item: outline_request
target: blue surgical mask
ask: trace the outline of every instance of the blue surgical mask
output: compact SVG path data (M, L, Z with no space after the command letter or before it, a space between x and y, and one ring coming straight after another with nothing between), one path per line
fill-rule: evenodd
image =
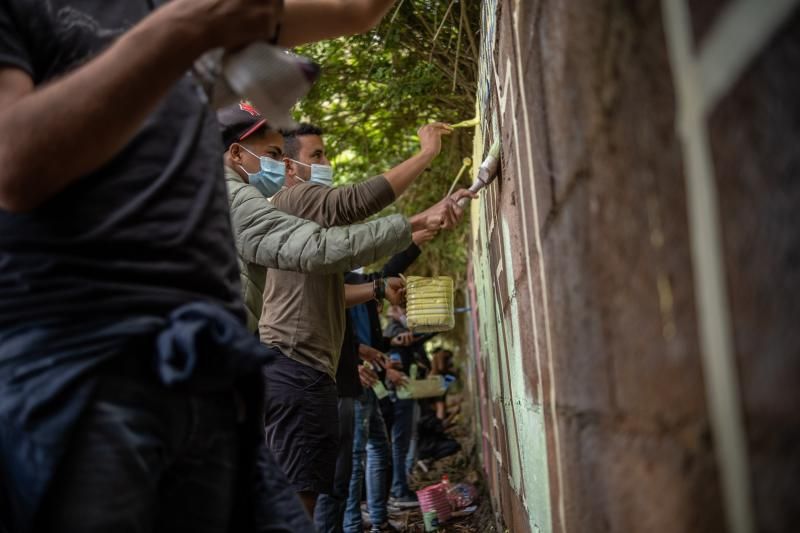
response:
M292 161L298 164L312 168L311 169L311 174L308 181L314 183L330 187L333 185L333 171L332 167L327 165L313 164L309 165L292 159Z
M260 168L258 172L254 173L249 173L243 166L239 166L247 173L249 183L258 189L265 197L269 198L276 194L284 185L285 181L285 164L281 161L277 161L265 156L258 156L243 146L242 147L245 151L258 158L260 163Z

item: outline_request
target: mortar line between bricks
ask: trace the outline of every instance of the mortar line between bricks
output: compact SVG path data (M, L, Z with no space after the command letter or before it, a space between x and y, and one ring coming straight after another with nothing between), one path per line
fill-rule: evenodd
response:
M522 350L519 338L514 335L516 328L514 326L519 324L514 321L519 319L518 313L514 312L513 302L516 298L516 285L514 277L515 271L511 254L510 234L507 221L505 216L501 216L500 225L502 238L501 243L504 261L507 265L506 276L506 285L509 290L509 312L512 319L510 331L504 326L505 345L508 346L508 338L510 333L512 346L516 347L519 352L514 354L522 360ZM519 429L516 410L512 407L512 417L514 425L514 431L517 448L517 455L519 462L520 476L519 483L520 493L524 508L527 510L527 494L525 481L526 473L523 464L523 455L519 435ZM512 401L515 395L511 376L509 351L506 347L506 372ZM523 384L522 390L518 393L524 396L527 394L526 388Z
M526 210L522 208L523 230L523 240L525 252L526 277L528 281L529 291L529 297L531 305L531 320L534 332L534 349L537 367L537 377L538 385L537 398L542 401L543 389L541 371L541 355L538 349L538 327L534 310L533 294L530 290L532 281L532 272L530 260L529 242L527 232L527 219ZM518 125L516 119L516 105L513 97L512 84L512 75L511 62L507 58L506 67L506 74L503 86L503 100L502 109L506 109L509 96L511 94L511 107L513 140L516 145L514 151L516 163L516 169L517 187L521 188L521 166L519 152L519 138ZM511 299L516 296L516 286L513 294L509 295L509 308L511 305ZM495 81L500 80L495 70Z
M536 187L536 178L531 180L530 192L532 203L534 227L534 236L538 252L540 278L542 289L542 305L548 363L550 402L550 414L553 432L553 438L555 446L556 470L558 482L558 510L560 529L562 533L567 533L564 494L564 481L562 461L562 453L560 441L560 433L556 411L556 386L553 357L548 298L548 290L539 220ZM527 134L526 152L529 169L533 173L534 165L530 133L531 129L525 90L521 90L520 94L525 130ZM518 27L518 20L514 19L512 26L512 32L517 52L517 78L523 80L523 69L519 51L521 50Z
M702 83L702 109L705 114L710 113L717 102L732 85L751 61L763 48L779 27L797 6L799 0L770 0L768 8L764 8L764 0L737 0L729 5L718 18L704 42L696 60L698 74Z
M538 78L541 107L543 118L544 128L542 128L545 145L546 165L550 187L550 196L551 206L555 205L557 201L554 161L552 146L552 141L549 134L549 115L545 93L545 81L543 63L544 59L543 50L543 41L541 29L541 23L544 0L541 0L536 7L533 27L535 32L537 32L539 37L539 44L537 51L539 66ZM531 143L530 132L528 132L528 142Z
M523 240L525 251L526 275L528 282L530 306L531 311L530 315L534 339L534 352L536 361L537 377L537 397L542 404L544 403L544 394L542 373L542 357L539 348L539 331L535 309L537 308L533 293L533 283L528 232L527 210L522 208L522 222ZM492 57L492 72L494 76L501 111L500 116L506 110L512 85L512 71L510 58L506 58L505 76L501 87L500 79L494 59ZM516 169L517 185L521 193L523 189L519 143L518 121L516 119L516 101L511 97L512 126L513 140L516 144L514 151L517 168ZM550 510L550 526L552 530L552 510ZM549 464L544 464L548 471L546 476L549 476ZM555 450L555 455L559 456L559 450ZM547 435L545 434L544 438L547 443ZM560 477L558 486L561 486ZM533 172L532 165L529 170ZM530 143L530 134L528 139Z
M565 205L566 205L581 184L587 182L590 178L590 174L586 171L581 171L576 174L574 178L567 183L564 193L559 201L554 201L543 222L541 228L542 235L546 237L555 221Z
M697 60L692 54L691 19L685 0L661 0L667 47L673 72L677 107L677 132L683 146L690 238L701 347L701 359L712 428L715 436L714 452L719 465L724 505L728 526L735 533L751 533L755 531L746 440L733 341L729 303L727 294L721 223L706 121L705 104L710 96ZM738 8L744 0L740 0L726 9Z

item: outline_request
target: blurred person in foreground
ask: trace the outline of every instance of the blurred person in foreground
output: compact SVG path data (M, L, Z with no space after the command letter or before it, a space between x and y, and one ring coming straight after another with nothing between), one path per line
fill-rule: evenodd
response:
M259 39L288 46L369 30L391 8L394 0L185 0L132 2L119 0L7 0L0 8L0 395L0 528L15 532L186 531L196 532L247 531L252 520L252 482L255 454L263 439L260 419L263 391L259 369L270 357L247 331L222 170L220 135L206 96L189 72L196 58L215 48L234 50ZM290 268L294 262L277 251L270 266ZM319 241L322 229L315 227L308 240Z

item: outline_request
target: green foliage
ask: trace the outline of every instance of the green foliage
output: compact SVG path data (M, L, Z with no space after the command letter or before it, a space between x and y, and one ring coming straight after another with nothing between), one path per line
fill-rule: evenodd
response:
M436 121L457 122L474 116L478 52L476 44L479 19L480 2L469 0L401 0L378 28L367 34L302 47L297 52L312 58L323 67L322 76L309 95L296 109L296 118L318 124L324 129L327 150L335 166L337 183L353 183L387 170L415 153L419 147L415 131L426 122ZM401 199L383 213L400 212L410 215L423 210L443 197L461 166L463 157L472 155L472 131L461 128L445 139L442 153ZM458 229L441 234L424 248L424 254L410 273L420 275L452 275L458 282L465 276L468 224L466 220ZM460 186L468 186L470 173L465 173L460 182Z

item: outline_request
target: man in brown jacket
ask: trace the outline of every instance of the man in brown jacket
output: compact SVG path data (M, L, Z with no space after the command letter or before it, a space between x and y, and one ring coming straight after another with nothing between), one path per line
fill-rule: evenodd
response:
M267 274L263 308L259 326L261 341L284 355L266 370L268 401L266 420L267 442L312 515L318 494L330 492L334 474L339 438L336 384L335 378L345 321L344 308L373 299L382 299L388 286L385 281L379 280L372 284L345 287L342 274L304 274L270 269ZM441 149L441 135L449 133L449 128L440 122L422 127L419 131L421 149L417 154L384 173L356 185L332 189L332 172L325 153L321 129L304 123L294 132L285 135L286 187L272 197L273 204L284 212L313 221L324 227L352 224L379 212L401 195L426 168ZM414 230L448 228L456 224L462 214L456 200L470 193L460 191L409 220Z

